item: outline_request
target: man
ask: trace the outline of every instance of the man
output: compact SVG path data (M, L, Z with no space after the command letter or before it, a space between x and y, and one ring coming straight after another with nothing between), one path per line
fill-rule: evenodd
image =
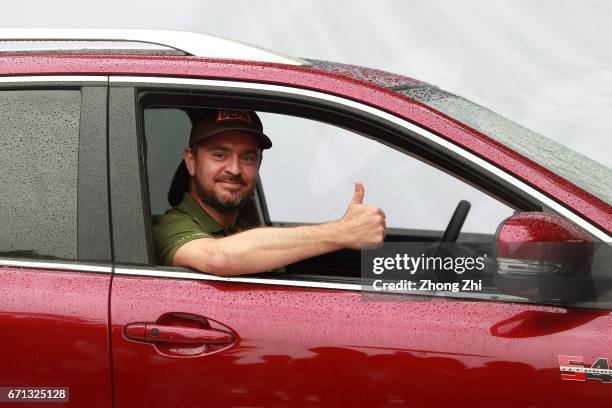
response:
M184 162L190 176L189 189L178 206L167 211L155 228L154 237L158 263L170 266L182 266L222 276L256 273L275 269L305 259L344 248L360 249L363 243L379 244L383 241L386 228L384 212L379 208L363 205L364 188L361 182L356 182L354 194L344 215L340 220L317 225L288 228L263 227L241 231L237 225L239 209L247 198L253 195L262 158L262 151L272 146L270 139L264 134L261 122L254 112L235 110L216 110L208 112L194 123L190 134L189 145L184 152Z

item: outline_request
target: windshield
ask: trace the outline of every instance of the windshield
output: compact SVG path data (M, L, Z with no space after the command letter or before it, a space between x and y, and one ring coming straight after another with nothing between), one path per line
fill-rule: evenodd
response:
M435 109L469 126L495 140L503 144L562 177L607 203L612 204L612 170L605 166L578 153L565 146L536 133L468 100L434 87L415 87L396 91Z

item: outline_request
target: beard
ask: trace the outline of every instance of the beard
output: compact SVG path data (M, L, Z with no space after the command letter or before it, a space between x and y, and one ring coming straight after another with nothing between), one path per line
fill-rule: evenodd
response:
M254 186L249 190L244 192L240 197L230 200L224 198L215 192L213 186L208 186L201 182L198 176L194 174L194 185L196 193L202 202L206 203L221 213L231 213L240 209L248 197L249 199L253 194L255 186ZM221 177L213 179L213 182L226 181L239 181L245 184L244 180L240 176L236 178L225 178Z

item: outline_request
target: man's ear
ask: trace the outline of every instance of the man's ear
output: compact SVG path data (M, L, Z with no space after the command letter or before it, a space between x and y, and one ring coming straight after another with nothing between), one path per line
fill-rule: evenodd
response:
M184 149L184 159L188 172L192 178L195 174L196 163L195 150L188 147Z

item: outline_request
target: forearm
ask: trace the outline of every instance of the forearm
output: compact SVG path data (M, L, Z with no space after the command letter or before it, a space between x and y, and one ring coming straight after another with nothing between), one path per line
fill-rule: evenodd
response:
M278 268L298 261L344 248L359 250L364 243L378 245L383 243L386 228L385 213L379 208L362 205L364 190L362 183L356 181L354 195L343 218L340 220L323 224L290 228L258 228L222 238L203 238L188 242L177 249L173 259L173 266L183 266L218 275L227 276L262 272Z
M263 272L274 269L311 257L337 250L343 247L337 222L332 222L324 224L286 228L280 228L270 227L253 229L227 237L204 242L204 248L191 256L191 265L186 265L203 271L226 276Z
M337 250L342 247L338 235L336 223L327 223L325 224L287 228L259 228L246 231L220 240L221 252L227 254L228 261L225 267L229 274L254 273L274 269L311 257Z

